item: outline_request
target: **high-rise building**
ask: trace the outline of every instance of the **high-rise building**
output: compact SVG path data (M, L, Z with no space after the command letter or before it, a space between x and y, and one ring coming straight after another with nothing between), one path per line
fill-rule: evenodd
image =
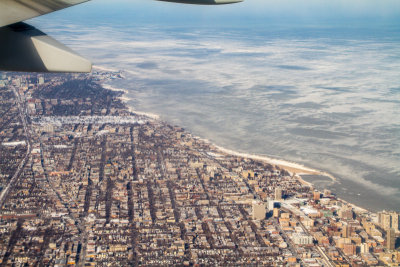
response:
M388 230L393 227L392 226L391 224L392 222L391 215L390 213L386 211L383 211L378 213L378 220L379 224L383 229Z
M275 218L279 218L280 214L280 212L279 208L274 208L273 211L273 217Z
M342 236L343 238L347 238L351 236L351 227L348 225L344 225L342 229Z
M400 229L399 220L399 213L395 212L389 212L384 210L384 211L378 213L378 222L379 224L383 229L388 230L391 228L393 228L397 233Z
M396 212L392 212L390 213L391 217L391 227L394 228L395 231L399 231L400 230L399 225L399 214Z
M386 213L382 215L382 227L386 230L390 229L391 227L391 215Z
M281 203L279 201L268 198L267 201L267 206L269 211L273 211L274 208L279 208L281 207Z
M266 210L265 203L258 201L254 201L252 205L252 216L253 220L260 220L265 219L266 215Z
M280 187L276 187L275 190L275 200L282 200L282 189Z
M365 231L366 229L367 234L372 235L372 233L376 228L375 224L371 222L365 222L364 225Z
M320 200L320 196L321 196L320 192L314 191L313 195L313 199L316 201Z
M396 238L395 234L395 230L392 228L390 228L387 232L386 241L387 249L390 250L394 250L395 248Z

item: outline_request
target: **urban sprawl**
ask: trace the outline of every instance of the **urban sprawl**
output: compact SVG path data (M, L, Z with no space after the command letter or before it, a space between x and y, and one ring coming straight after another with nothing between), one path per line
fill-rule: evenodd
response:
M101 84L123 78L120 72L95 71L91 74L25 74L3 73L0 77L0 266L167 266L171 265L198 266L372 266L377 265L400 266L400 253L397 238L399 234L399 213L387 211L373 213L356 207L339 199L328 190L318 191L292 171L257 160L225 153L208 142L196 137L179 127L129 111L120 98L123 93L104 89Z

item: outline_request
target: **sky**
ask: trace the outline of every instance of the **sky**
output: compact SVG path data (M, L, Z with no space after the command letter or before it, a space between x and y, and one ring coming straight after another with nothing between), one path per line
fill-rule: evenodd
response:
M284 0L246 0L240 4L217 6L212 7L176 4L149 0L94 0L86 3L49 16L68 18L72 20L82 20L86 18L92 20L113 21L117 23L123 23L127 21L159 23L163 22L172 23L198 23L211 25L217 22L231 24L254 23L261 23L269 20L284 23L313 23L317 22L324 23L386 23L400 20L400 1L396 0Z

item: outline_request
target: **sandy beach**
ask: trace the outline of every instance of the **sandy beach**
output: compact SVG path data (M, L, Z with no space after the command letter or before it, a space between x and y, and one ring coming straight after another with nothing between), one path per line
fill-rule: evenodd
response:
M251 154L243 153L235 151L218 146L215 147L222 152L227 154L248 158L265 162L270 164L279 166L281 168L286 170L292 174L303 175L322 175L330 177L332 180L336 180L333 176L328 174L305 166L300 164L279 159L271 158L270 157Z
M300 175L321 175L326 176L330 178L334 181L336 181L336 178L328 173L309 168L300 164L279 159L270 158L265 156L254 155L250 154L242 153L216 146L217 149L224 153L228 154L261 161L274 165L278 166L281 168L286 170L294 176L301 184L306 185L310 187L314 187L312 183L304 180ZM370 212L366 209L358 206L354 204L340 198L336 198L341 202L352 207L356 213L363 213Z

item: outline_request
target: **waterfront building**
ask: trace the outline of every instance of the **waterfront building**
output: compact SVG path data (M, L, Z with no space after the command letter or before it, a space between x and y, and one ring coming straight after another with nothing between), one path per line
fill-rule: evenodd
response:
M393 228L397 233L400 229L399 228L399 214L396 212L389 212L384 210L378 213L378 222L381 227L386 230L388 230L391 228Z

